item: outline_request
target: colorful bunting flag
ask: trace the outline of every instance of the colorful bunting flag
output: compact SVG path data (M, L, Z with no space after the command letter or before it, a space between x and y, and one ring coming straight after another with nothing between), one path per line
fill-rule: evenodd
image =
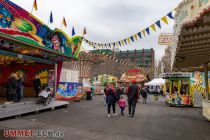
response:
M155 24L161 29L161 24L159 19Z
M127 42L125 38L124 41L127 46Z
M146 36L146 31L144 30L142 30L143 35Z
M174 19L174 15L173 17L172 12L168 13L167 15L170 19Z
M72 36L76 35L75 34L75 31L73 26L72 31Z
M134 41L134 36L131 36L130 38L132 41L133 43Z
M85 27L83 31L83 36L87 34L86 27Z
M139 31L138 35L141 40L142 38L141 31L140 33Z
M125 41L121 40L121 43L124 47L124 42Z
M129 45L130 43L130 38L127 38L127 41Z
M51 10L49 22L52 23L53 23L53 15Z
M168 25L168 21L166 16L162 17L164 18L161 18L162 21Z
M150 27L152 30L156 32L156 28L155 24L152 24Z
M138 39L138 35L136 34L135 33L134 37L137 42Z
M150 32L149 27L145 29L148 35L150 35Z
M67 26L67 25L65 17L63 17L62 26L63 24L66 28Z
M38 1L34 0L33 7L35 10L36 12L38 9L37 2Z
M121 46L121 42L119 40L118 44Z
M173 12L172 10L171 12L170 12L166 15L161 18L161 19L157 21L153 24L150 25L150 26L138 33L133 35L134 36L130 36L130 37L123 40L118 41L114 43L111 43L107 44L107 46L103 44L100 45L107 47L108 45L111 49L111 46L113 46L117 45L119 48L119 46L123 46L131 43L131 41L134 42L138 40L138 36L141 40L142 38L142 33L145 38L147 34L150 35L151 31L151 30L155 32L157 31L157 27L156 27L157 25L159 29L163 28L161 26L161 21L168 25L169 24L168 19L174 19ZM86 34L86 30L84 27L83 35ZM64 24L65 19L64 17L63 24L67 26L68 25Z

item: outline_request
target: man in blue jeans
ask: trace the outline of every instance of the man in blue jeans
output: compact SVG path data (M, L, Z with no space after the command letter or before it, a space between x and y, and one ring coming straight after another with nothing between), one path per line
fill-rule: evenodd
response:
M130 84L127 90L127 94L126 92L128 99L128 103L129 117L132 117L130 118L134 119L135 110L137 102L139 98L139 88L136 84L136 82L134 79L131 84L131 86Z

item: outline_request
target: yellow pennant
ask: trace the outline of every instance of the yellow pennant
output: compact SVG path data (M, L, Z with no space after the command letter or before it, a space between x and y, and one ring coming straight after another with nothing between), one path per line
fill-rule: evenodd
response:
M161 19L164 23L168 24L168 21L166 16L165 16L162 18Z
M156 32L156 28L155 24L153 24L149 27L155 32Z
M115 43L118 48L120 48L119 44L118 43L117 41L116 43Z
M134 37L137 42L138 39L138 35L136 34L135 33Z
M124 40L121 40L121 43L124 47Z
M144 30L142 30L143 35L146 36L146 31Z
M130 38L127 38L128 44L130 44Z

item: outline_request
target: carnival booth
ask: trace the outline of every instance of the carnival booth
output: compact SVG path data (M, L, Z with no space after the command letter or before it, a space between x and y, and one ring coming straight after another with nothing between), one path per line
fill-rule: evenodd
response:
M165 94L166 99L166 103L167 103L172 106L191 106L192 104L192 100L190 92L190 80L191 74L189 73L164 73L166 74L161 74L161 77L165 78L169 83L170 85L169 90L166 90L170 92Z
M128 72L123 73L119 81L118 82L126 86L130 84L132 81L133 80L137 81L136 82L136 83L141 84L143 84L149 80L148 75L143 73L141 70L137 69L134 69L130 70L126 71Z
M174 30L174 38L176 46L175 50L173 69L175 71L204 71L205 83L205 98L203 101L203 114L206 118L210 120L210 98L208 82L209 58L210 51L209 47L210 19L210 0L183 0L176 9L175 21Z
M36 74L38 75L41 81L42 88L50 85L54 92L55 93L60 77L62 65L62 61L67 61L77 59L81 45L82 37L76 36L70 39L62 30L58 29L52 30L46 25L39 20L28 12L8 0L0 0L0 61L0 96L5 98L5 85L7 80L11 73L15 73L18 77L21 73L24 77L24 97L32 97L36 95L33 89L33 80Z
M167 73L161 74L162 77L166 79L167 87L166 85L166 90L164 90L166 97L166 102L173 106L189 106L193 105L193 107L202 107L202 102L205 97L205 83L204 74L205 73L196 71L197 72L187 73Z

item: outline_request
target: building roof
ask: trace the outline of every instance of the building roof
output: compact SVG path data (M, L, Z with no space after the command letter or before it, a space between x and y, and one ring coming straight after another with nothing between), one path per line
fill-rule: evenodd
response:
M185 0L180 4L175 17L175 21L174 32L175 40L177 44L176 51L173 53L177 54L175 56L173 67L173 70L178 71L192 71L201 69L203 67L202 64L209 62L210 46L210 38L209 40L210 34L210 8L209 10L210 5L210 1L197 1L199 0L190 1Z

